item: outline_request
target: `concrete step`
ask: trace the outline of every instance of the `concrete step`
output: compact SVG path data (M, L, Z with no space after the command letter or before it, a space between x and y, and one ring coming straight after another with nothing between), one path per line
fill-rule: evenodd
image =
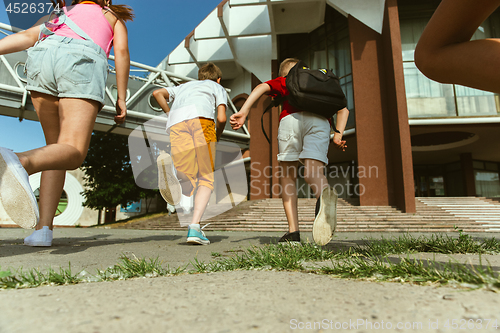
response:
M337 232L379 232L383 231L406 232L450 232L455 231L455 226L467 232L500 232L500 201L489 200L485 198L416 198L416 214L405 214L393 207L387 206L359 206L359 202L353 201L339 200L337 208ZM266 231L286 231L288 226L281 199L267 199L245 202L227 212L210 219L202 223L213 223L204 230L243 230ZM311 231L314 219L315 199L298 199L299 226L302 231ZM173 215L164 221L148 224L145 228L172 230L184 230Z

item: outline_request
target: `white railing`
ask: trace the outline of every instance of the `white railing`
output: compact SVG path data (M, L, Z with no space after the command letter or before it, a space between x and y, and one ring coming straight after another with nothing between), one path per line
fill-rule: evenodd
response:
M143 92L152 85L168 87L195 80L195 79L174 73L158 68L149 66L135 61L130 61L131 71L130 79L142 81L144 83L140 89L127 99L127 104L131 105L142 97L144 97ZM21 116L25 110L29 93L26 89L26 85L19 78L14 69L7 60L5 56L0 55L0 60L7 69L10 75L16 82L15 86L5 84L0 82L0 90L23 95L20 106ZM127 114L141 120L147 121L154 118L166 122L166 118L134 110L127 110ZM249 132L246 126L242 127L244 134L231 131L223 131L223 137L246 140L250 138ZM111 113L116 113L115 109L116 101L110 90L106 86L106 93L113 105L104 105L103 111ZM6 35L13 33L22 31L22 30L0 22L0 33ZM231 99L232 98L228 98L228 106L234 114L237 110ZM141 72L145 74L143 78L132 74L137 72ZM115 69L110 63L108 72L115 73ZM114 61L114 56L110 55L109 60ZM226 89L229 95L230 90Z

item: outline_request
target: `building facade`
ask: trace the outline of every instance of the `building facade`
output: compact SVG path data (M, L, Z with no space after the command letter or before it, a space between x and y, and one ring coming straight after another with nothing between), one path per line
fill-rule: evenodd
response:
M280 61L292 56L302 59L313 69L330 68L338 75L347 98L350 116L345 136L348 148L344 153L330 147L327 174L331 185L336 187L340 197L359 200L360 205L393 205L405 212L415 212L415 196L473 196L500 197L499 164L500 124L498 95L461 86L441 84L428 79L415 67L413 55L416 44L426 24L439 4L439 0L411 0L357 1L355 5L341 0L279 1L263 2L248 0L227 1L221 3L161 65L168 70L191 76L199 64L213 60L224 72L222 84L231 89L231 97L236 107L241 106L252 89L261 82L276 77ZM248 166L251 200L279 196L279 166L276 158L277 146L278 110L264 117L264 126L272 139L269 145L261 130L261 114L269 102L269 98L263 98L253 106L248 119L249 141L239 141L251 161ZM473 38L500 37L500 14L498 10L480 26ZM299 178L300 197L310 197L310 191ZM246 20L236 19L246 11Z
M159 87L177 84L197 78L198 67L209 61L216 63L223 71L222 85L228 89L231 102L227 111L228 117L242 105L254 87L278 75L279 64L284 58L295 57L303 60L313 69L330 68L338 75L347 98L350 115L344 137L347 141L347 150L342 152L330 147L326 172L330 185L335 187L340 197L353 200L361 205L394 206L405 212L415 212L415 197L444 196L452 197L465 196L499 197L500 130L500 101L498 95L461 86L440 84L424 77L414 65L414 49L425 26L441 0L223 0L156 68L138 64L134 66L148 71L148 75L132 77L129 83L129 116L125 126L113 127L114 103L116 99L115 79L111 73L108 83L106 106L98 117L95 130L127 135L164 113L151 95ZM278 107L263 117L261 127L261 115L271 99L263 96L253 107L245 127L234 133L228 123L221 140L237 144L241 149L246 168L250 200L280 196L277 132L279 121ZM0 114L25 119L37 120L36 115L25 90L23 72L25 52L0 57ZM97 212L83 212L75 205L83 200L75 194L81 192L76 186L66 191L69 210L60 219L62 224L89 225L98 221ZM500 37L500 12L496 11L484 22L473 37L477 39ZM298 173L299 197L311 197L311 191ZM142 214L120 209L115 218L120 219ZM151 136L164 135L164 122L159 121ZM0 208L0 224L9 224ZM262 131L262 125L272 140L268 143Z

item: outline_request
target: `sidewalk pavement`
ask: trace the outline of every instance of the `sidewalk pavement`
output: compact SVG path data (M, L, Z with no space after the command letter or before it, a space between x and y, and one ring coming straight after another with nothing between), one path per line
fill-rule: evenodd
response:
M0 333L31 332L280 332L303 330L314 332L342 331L347 332L455 332L454 324L473 327L482 332L499 332L491 326L496 319L500 323L499 307L500 299L497 294L486 290L466 291L448 287L424 286L339 279L327 276L294 272L254 271L231 272L200 274L185 274L177 276L110 282L86 283L76 285L0 291ZM188 265L195 258L207 262L213 259L212 254L230 255L236 251L277 241L282 233L242 232L206 232L212 244L208 246L192 246L185 244L186 232L95 228L55 229L53 246L49 248L35 248L23 246L23 239L32 231L20 229L0 229L0 270L37 268L41 270L67 268L70 262L73 273L84 270L92 274L118 263L121 255L158 259L172 268ZM399 235L392 233L338 233L327 247L334 248L353 246L368 238L391 238ZM478 264L478 255L445 255L419 254L415 257L427 258L446 263L452 258L458 262ZM482 256L483 263L487 260L495 270L500 271L500 255ZM497 234L471 234L476 237L492 237ZM311 233L303 233L302 239L312 239Z

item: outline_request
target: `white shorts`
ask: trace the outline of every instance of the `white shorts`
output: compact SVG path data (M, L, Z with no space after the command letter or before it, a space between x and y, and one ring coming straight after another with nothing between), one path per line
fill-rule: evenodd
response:
M278 132L278 149L279 147L278 161L290 162L297 161L303 162L304 159L313 159L328 164L328 160L327 156L330 139L330 123L326 118L309 112L298 112L285 116L280 122Z

